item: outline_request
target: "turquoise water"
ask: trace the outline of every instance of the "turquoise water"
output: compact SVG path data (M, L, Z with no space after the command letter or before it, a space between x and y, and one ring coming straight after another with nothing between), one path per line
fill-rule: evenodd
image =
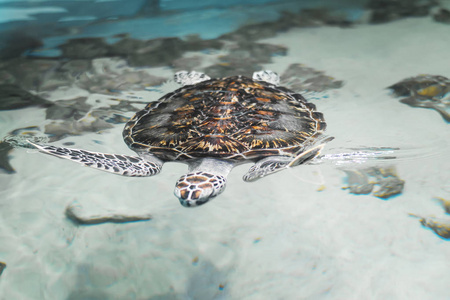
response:
M86 2L83 10L71 1L59 7L52 3L1 3L0 10L21 12L2 19L4 41L0 69L1 92L0 133L4 141L0 146L0 299L448 299L450 243L450 204L449 123L448 39L449 25L439 18L439 6L422 16L417 9L385 11L349 0L327 10L311 10L313 2L281 1L254 1L248 5L206 3L199 7L175 1L131 2L121 10L116 2ZM171 79L177 70L197 70L214 77L245 75L267 68L281 74L281 85L301 93L323 113L328 126L326 134L335 137L313 163L292 168L249 184L241 181L251 164L240 165L229 174L226 192L199 208L183 208L172 193L176 180L188 170L184 164L166 163L160 175L149 178L122 177L91 169L26 148L12 148L28 139L54 145L101 152L134 155L121 139L124 123L147 104L180 87ZM45 18L59 21L56 27L47 27Z

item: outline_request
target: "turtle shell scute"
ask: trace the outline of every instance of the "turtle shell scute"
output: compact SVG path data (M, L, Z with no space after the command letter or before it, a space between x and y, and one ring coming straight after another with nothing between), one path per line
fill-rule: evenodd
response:
M124 139L130 148L136 151L147 151L165 161L207 157L236 160L253 160L272 155L294 155L302 151L307 144L312 142L323 133L326 127L323 114L317 111L315 105L306 101L301 95L283 87L278 87L266 82L258 81L242 76L208 80L197 84L182 87L149 104L135 115L126 125L123 134Z

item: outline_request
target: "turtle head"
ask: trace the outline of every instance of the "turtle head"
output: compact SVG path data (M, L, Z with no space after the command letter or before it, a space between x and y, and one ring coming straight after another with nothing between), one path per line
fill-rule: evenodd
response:
M181 204L186 207L190 207L202 205L210 200L210 198L214 197L221 193L225 188L226 183L226 179L224 176L213 174L206 172L194 172L182 176L177 182L175 188L174 193L179 199Z

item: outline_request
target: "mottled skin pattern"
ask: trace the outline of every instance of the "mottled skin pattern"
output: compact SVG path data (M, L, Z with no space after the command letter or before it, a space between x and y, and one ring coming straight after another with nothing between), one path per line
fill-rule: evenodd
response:
M175 193L178 198L183 199L189 199L196 200L194 205L200 205L207 201L210 198L214 197L222 192L225 188L226 178L222 176L210 174L206 172L196 172L184 175L177 181L176 186ZM191 201L186 201L184 206L193 206ZM203 197L206 193L209 197ZM206 199L202 200L199 199Z
M262 81L258 82L243 76L209 80L193 85L183 87L165 96L158 101L150 103L145 109L137 113L127 124L123 133L124 139L131 149L138 151L148 151L164 161L183 160L205 157L213 157L232 160L254 160L273 155L284 155L293 156L302 151L305 145L321 134L326 126L322 113L315 111L315 105L307 102L301 95L287 89Z
M161 170L161 166L155 163L147 161L140 157L130 156L126 155L108 154L76 149L66 148L49 145L40 145L28 142L42 152L62 158L68 159L75 162L82 164L88 167L93 167L105 171L125 176L134 177L152 176L158 174Z

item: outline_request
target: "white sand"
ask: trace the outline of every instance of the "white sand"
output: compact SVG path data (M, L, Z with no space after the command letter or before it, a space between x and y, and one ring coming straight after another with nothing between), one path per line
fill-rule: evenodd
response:
M180 164L167 164L157 177L140 179L120 177L77 166L67 161L22 150L14 151L12 162L18 173L12 176L0 175L0 260L8 264L0 279L0 299L310 299L449 299L450 242L421 227L417 219L409 217L408 213L443 216L443 210L431 199L436 196L450 198L449 126L435 111L409 107L392 98L384 88L406 77L427 73L450 77L449 26L420 18L373 26L358 26L353 29L327 28L295 29L265 41L290 47L288 56L275 58L275 63L265 67L282 72L289 63L302 63L345 81L344 88L331 92L329 98L316 101L318 108L325 113L329 128L328 133L337 138L324 149L379 146L400 147L399 158L393 162L406 185L402 195L387 201L371 196L355 196L342 189L344 174L331 163L315 166L304 166L280 173L251 184L244 183L241 179L249 165L240 166L230 175L226 192L201 208L189 209L181 207L172 192L175 181L187 168ZM154 220L145 222L77 227L64 217L64 207L75 201L92 214L113 211L152 213ZM121 138L121 125L107 132L68 139L76 142L77 147L105 152L130 153ZM42 110L27 110L18 112L1 112L2 133L43 120ZM324 180L325 190L319 193L320 177ZM312 185L303 178L317 182Z

